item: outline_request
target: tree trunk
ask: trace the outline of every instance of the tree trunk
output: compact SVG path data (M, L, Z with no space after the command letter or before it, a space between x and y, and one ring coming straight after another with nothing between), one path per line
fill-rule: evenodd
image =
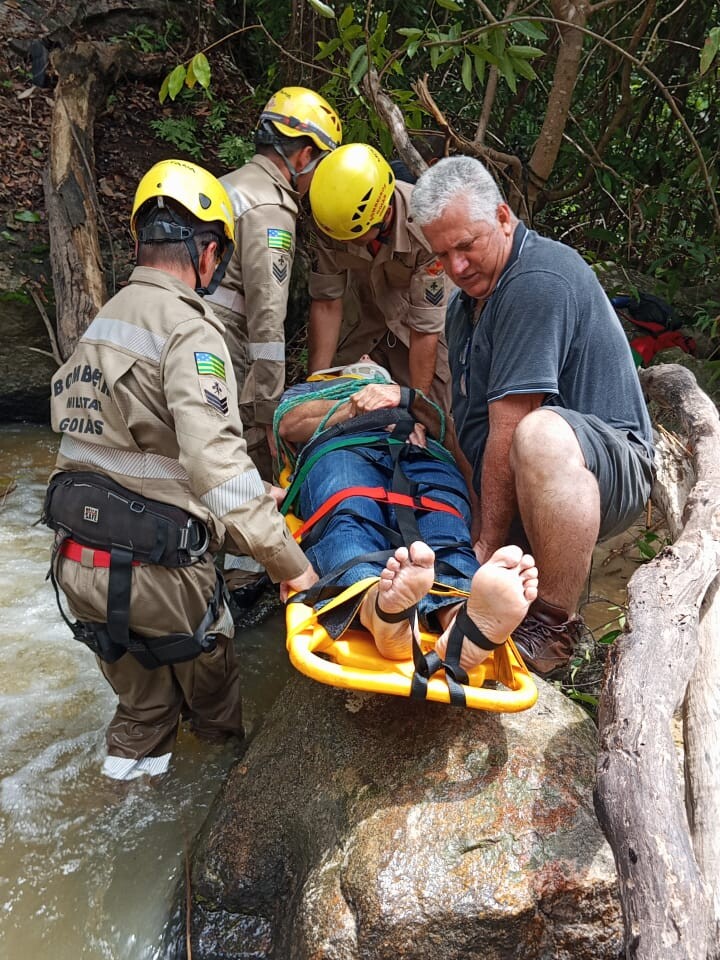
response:
M53 56L53 62L58 74L50 144L50 158L43 180L50 235L50 257L55 289L58 342L63 359L68 357L81 335L106 298L106 292L97 229L99 207L95 188L94 123L97 104L105 100L108 59L112 54L109 45L83 42Z
M720 570L720 423L715 406L698 387L692 374L680 366L664 365L643 372L643 388L661 414L672 414L680 423L684 436L681 444L664 439L660 446L659 473L652 497L663 505L672 532L678 533L674 544L636 572L628 586L628 629L612 649L600 702L600 743L596 797L597 814L616 857L626 929L626 957L644 960L706 960L717 957L718 854L717 825L720 781L717 671L711 667L712 626L717 616L714 584ZM687 709L686 784L683 790L671 726L673 714L685 703ZM677 497L676 490L684 488L688 495Z
M536 202L552 172L561 146L580 68L584 37L574 26L586 26L590 8L587 0L553 0L552 7L553 15L564 22L559 28L560 42L553 80L548 97L547 107L542 127L529 162L531 175L527 190L528 213L531 217ZM518 213L517 201L514 197L511 204Z
M97 107L103 103L118 75L157 79L167 67L166 57L147 55L141 59L127 45L98 42L80 42L54 55L52 61L58 75L51 131L49 162L43 174L43 183L50 238L50 258L56 301L57 337L61 356L67 359L81 335L106 299L106 288L98 235L98 222L103 223L95 186L94 125Z

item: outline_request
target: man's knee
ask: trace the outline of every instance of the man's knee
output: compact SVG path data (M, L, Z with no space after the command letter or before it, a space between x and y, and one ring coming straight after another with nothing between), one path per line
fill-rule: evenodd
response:
M575 432L564 418L549 408L539 408L526 415L519 423L514 432L510 453L510 463L514 472L522 471L527 468L538 469L545 465L557 468L556 464L562 464L564 469L575 467L585 467L585 460Z

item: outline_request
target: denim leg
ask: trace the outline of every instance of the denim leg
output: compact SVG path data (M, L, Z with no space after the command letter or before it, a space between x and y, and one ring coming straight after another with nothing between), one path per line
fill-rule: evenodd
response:
M342 502L342 511L336 510L318 541L306 551L308 558L321 577L357 556L390 548L387 539L370 523L362 521L369 520L388 526L390 522L387 506L365 497L352 497ZM387 487L387 471L382 462L384 457L380 451L360 454L350 447L326 452L313 467L303 483L299 499L299 507L303 518L309 517L336 493L354 486ZM348 585L366 577L379 574L385 564L379 563L361 563L353 567L339 578L339 585Z
M402 469L408 479L418 484L418 493L452 506L460 513L460 517L441 511L416 511L419 536L436 552L437 558L452 565L454 572L438 570L437 577L442 583L468 591L471 579L478 567L470 539L470 514L462 476L454 465L430 457L426 452L416 449L403 456ZM364 497L353 497L343 502L342 509L335 512L318 542L306 550L308 558L321 577L361 554L390 549L389 541L367 519L398 530L395 508ZM393 469L392 457L384 448L363 448L362 453L350 447L326 452L318 461L305 479L299 499L299 507L302 518L308 518L334 494L354 486L382 487L389 490ZM343 587L371 575L379 575L384 563L358 563L337 580ZM428 595L419 606L421 620L428 626L428 619L439 608L458 601L453 598Z

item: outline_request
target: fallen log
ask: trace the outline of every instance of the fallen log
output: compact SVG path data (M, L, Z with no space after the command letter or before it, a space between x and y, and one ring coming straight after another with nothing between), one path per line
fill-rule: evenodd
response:
M610 652L599 708L600 740L595 801L597 815L612 848L618 872L625 927L625 956L645 960L717 960L720 886L720 710L720 673L718 669L717 578L720 571L720 421L717 410L687 369L674 365L661 365L642 372L642 383L656 420L680 431L679 441L666 430L659 441L658 474L652 497L663 511L674 542L634 574L629 583L627 627ZM684 713L685 757L683 777L672 735L672 718L681 707Z

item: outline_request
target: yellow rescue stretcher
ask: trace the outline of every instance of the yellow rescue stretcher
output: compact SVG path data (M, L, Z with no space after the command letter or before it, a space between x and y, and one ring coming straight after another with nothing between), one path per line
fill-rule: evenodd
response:
M413 696L415 665L412 659L400 661L388 660L381 656L368 632L362 629L349 628L335 641L324 629L314 609L300 602L290 602L286 609L287 648L291 662L297 670L317 681L340 688L408 697ZM518 712L533 707L538 697L537 687L512 641L509 637L507 642L492 652L483 663L468 673L468 684L461 684L466 707L497 712ZM424 682L424 699L446 703L453 702L444 671L440 670ZM377 581L378 577L370 577L357 582L323 607L324 612L359 595ZM421 631L419 641L423 655L433 649L438 637ZM292 529L297 529L301 522L290 514L286 518Z

